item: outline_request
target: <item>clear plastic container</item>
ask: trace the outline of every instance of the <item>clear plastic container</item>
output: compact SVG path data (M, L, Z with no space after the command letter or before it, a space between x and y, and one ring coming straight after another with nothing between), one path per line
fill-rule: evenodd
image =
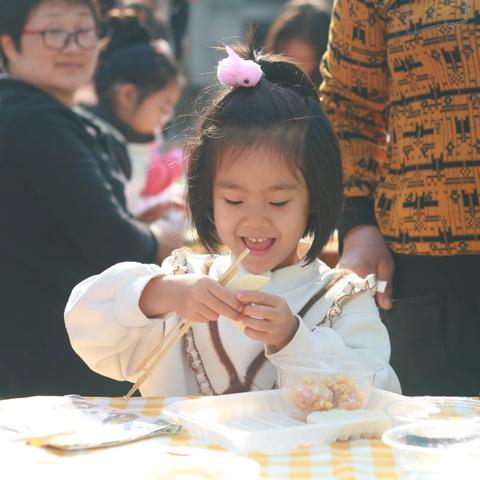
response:
M308 414L314 411L327 411L333 409L342 409L351 410L363 408L368 402L375 374L383 368L381 364L374 362L366 362L346 359L335 356L326 356L318 358L304 358L292 360L287 363L280 361L274 362L278 370L279 385L288 404L290 416L304 421Z
M480 421L480 401L464 397L434 397L426 396L424 397L413 397L393 404L388 408L387 412L390 416L394 425L399 425L407 423L423 421L476 420Z
M480 464L480 423L474 421L458 420L440 421L424 421L396 426L383 433L382 440L393 449L404 478L419 480L446 480L459 479L466 480L479 478Z

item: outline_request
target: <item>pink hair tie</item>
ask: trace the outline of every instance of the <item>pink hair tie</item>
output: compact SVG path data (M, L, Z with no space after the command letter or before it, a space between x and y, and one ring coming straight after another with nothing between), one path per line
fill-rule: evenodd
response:
M228 57L219 61L217 69L217 76L220 82L225 85L233 88L236 87L253 87L257 85L263 75L260 65L251 60L246 60L239 57L235 51L227 45L226 47Z

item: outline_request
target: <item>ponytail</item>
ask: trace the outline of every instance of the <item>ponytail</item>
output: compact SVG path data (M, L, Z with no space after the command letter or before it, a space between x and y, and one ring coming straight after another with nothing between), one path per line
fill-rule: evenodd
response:
M296 91L304 96L311 97L318 99L318 91L311 79L301 70L297 66L290 62L283 60L276 60L276 56L269 60L260 58L258 62L261 67L266 79L275 84L281 85L285 87L295 89Z

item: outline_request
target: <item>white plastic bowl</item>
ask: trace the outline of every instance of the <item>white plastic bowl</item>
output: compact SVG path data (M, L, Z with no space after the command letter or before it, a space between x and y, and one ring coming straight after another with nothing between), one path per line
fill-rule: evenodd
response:
M397 462L406 478L420 480L449 480L456 479L469 480L478 479L480 468L480 423L474 421L458 420L424 421L396 426L383 434L382 440L394 450Z
M318 358L300 358L286 362L274 360L278 371L279 385L289 406L289 413L295 418L304 420L308 414L314 411L325 411L333 409L343 409L352 410L365 407L369 398L375 374L382 369L382 365L376 362L366 362L347 359L336 356L325 356Z

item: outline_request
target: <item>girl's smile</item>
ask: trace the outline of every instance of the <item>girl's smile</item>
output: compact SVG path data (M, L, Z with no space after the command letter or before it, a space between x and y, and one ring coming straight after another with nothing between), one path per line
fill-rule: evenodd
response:
M218 234L222 242L237 256L247 247L252 251L244 262L245 268L253 273L261 273L294 264L299 260L297 253L298 242L304 234L307 222L309 203L305 182L300 172L294 173L286 160L276 150L257 147L238 151L227 150L219 161L213 188L214 219Z
M242 239L246 247L250 248L250 254L254 256L263 256L268 254L273 246L274 242L275 242L275 238L263 238L247 237L243 237Z

